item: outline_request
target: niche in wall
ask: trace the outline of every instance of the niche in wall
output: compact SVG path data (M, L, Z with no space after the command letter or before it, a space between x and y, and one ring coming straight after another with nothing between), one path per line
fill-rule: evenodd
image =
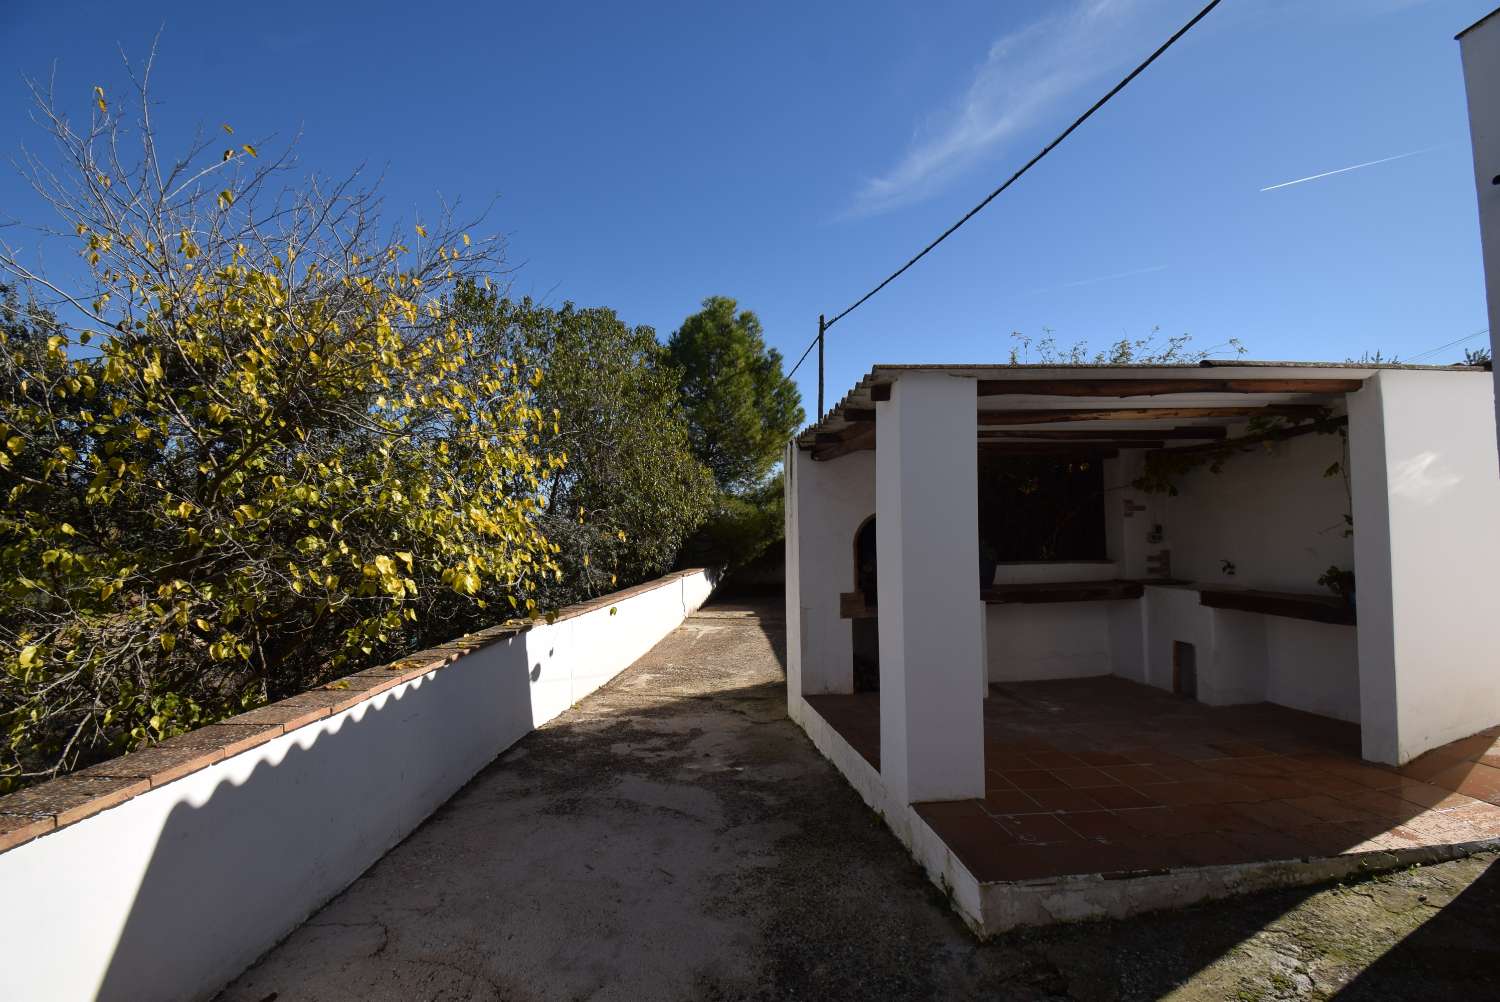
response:
M1173 641L1172 663L1173 671L1172 690L1174 694L1184 698L1197 699L1197 680L1196 649L1193 643Z

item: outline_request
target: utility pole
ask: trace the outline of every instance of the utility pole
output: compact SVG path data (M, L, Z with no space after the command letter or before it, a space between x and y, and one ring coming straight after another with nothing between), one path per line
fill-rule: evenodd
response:
M817 413L818 421L822 419L824 412L824 335L826 327L824 315L820 313L818 321L817 350L818 360L818 374Z

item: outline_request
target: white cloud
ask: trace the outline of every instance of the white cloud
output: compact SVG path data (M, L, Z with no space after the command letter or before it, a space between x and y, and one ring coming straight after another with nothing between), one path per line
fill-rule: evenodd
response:
M1146 54L1145 39L1137 13L1144 0L1073 0L1064 11L999 38L990 48L961 99L921 128L907 152L887 171L865 181L855 195L850 215L873 215L930 195L945 181L995 146L1053 114L1062 100L1105 73Z

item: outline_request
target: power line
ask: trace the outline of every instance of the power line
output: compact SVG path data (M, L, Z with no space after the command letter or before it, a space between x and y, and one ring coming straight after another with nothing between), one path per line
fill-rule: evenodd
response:
M789 374L789 378L794 374L828 328L868 300L919 261L1024 175L1139 75L1218 5L1222 0L1212 0L1163 43L1157 49L1002 184L917 254L854 303L821 325L820 334L801 355Z
M1489 333L1490 328L1486 328L1415 355L1407 359L1407 363L1415 363L1420 359L1432 357L1445 350L1456 346L1465 342Z

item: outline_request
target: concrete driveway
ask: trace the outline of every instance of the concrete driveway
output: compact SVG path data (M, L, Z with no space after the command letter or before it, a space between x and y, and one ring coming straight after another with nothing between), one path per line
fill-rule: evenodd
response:
M1131 999L1500 997L1492 977L1500 965L1500 871L1482 857L1331 888L1276 892L1123 922L1059 927L977 944L896 841L784 714L784 643L779 602L768 605L717 603L700 612L609 685L501 756L425 824L222 993L231 1002L428 1000L923 999Z

